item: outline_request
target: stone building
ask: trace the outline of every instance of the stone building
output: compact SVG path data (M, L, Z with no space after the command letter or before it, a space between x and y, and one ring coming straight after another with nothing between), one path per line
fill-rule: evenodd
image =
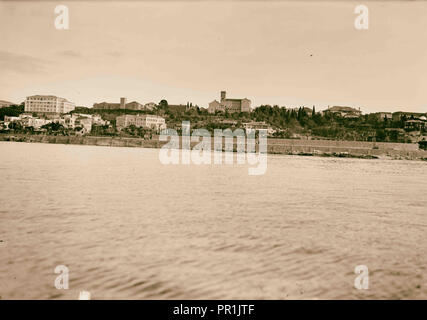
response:
M108 102L94 103L93 106L94 109L115 110L119 109L136 110L146 110L147 108L142 104L136 101L134 101L127 103L127 99L125 97L121 97L120 99L120 103L110 103Z
M208 110L209 113L214 113L218 111L223 112L227 111L227 112L231 113L240 112L250 112L251 108L251 100L247 99L248 98L238 99L234 99L226 98L226 91L221 91L221 98L219 103L217 100L212 101L209 105Z
M323 111L324 114L329 113L333 114L338 115L344 118L357 118L361 116L362 114L360 108L358 109L352 107L344 106L333 106Z

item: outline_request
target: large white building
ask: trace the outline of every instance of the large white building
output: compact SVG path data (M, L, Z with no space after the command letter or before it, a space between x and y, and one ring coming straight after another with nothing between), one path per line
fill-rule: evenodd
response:
M224 112L226 111L230 113L239 112L250 112L251 108L251 102L250 100L246 98L240 99L227 99L226 96L226 91L221 91L221 99L219 103L217 100L212 101L209 105L208 110L209 113L214 113L217 111Z
M54 113L56 114L67 113L75 109L75 104L69 101L64 98L58 97L51 95L33 95L35 96L30 96L26 98L25 103L25 112L40 113Z
M116 127L120 130L126 127L133 125L137 127L149 128L157 130L165 129L166 127L165 118L156 115L142 114L132 115L127 114L116 117Z

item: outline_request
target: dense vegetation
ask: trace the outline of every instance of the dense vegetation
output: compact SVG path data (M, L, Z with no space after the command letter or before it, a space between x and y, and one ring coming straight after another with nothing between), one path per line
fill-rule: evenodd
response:
M0 108L0 121L2 121L4 120L4 116L18 116L22 113L24 112L24 104L20 104L22 105L13 105L9 107L6 107Z
M180 114L175 114L167 110L157 110L157 112L165 116L169 127L173 127L180 124L182 120L190 120L192 128L205 128L211 131L216 128L223 129L233 127L241 127L242 123L251 121L264 122L276 130L275 137L286 138L308 136L312 137L345 140L376 141L403 142L410 142L404 131L405 117L396 122L389 119L380 120L376 114L369 114L354 118L346 118L334 114L328 113L322 114L316 111L314 106L312 109L301 107L296 109L284 108L277 106L262 105L256 108L250 113L218 113L213 115L208 114L206 109L194 108ZM234 119L234 124L230 124Z
M169 106L166 100L161 100L154 111L143 110L139 111L122 109L108 110L78 107L71 113L99 114L105 119L111 121L114 127L102 126L93 126L91 134L113 136L119 134L115 128L115 117L124 114L156 114L165 118L168 127L180 131L181 121L190 121L192 129L205 128L211 132L215 129L241 128L245 122L264 122L276 130L272 137L283 138L296 138L307 137L323 139L401 142L411 142L411 138L405 133L404 128L406 116L395 122L390 119L380 120L375 113L353 118L347 118L329 113L323 114L315 111L315 106L311 109L303 107L293 109L276 106L262 105L256 108L250 113L223 113L209 114L206 109L187 103L187 110L179 111ZM151 130L133 127L129 127L122 131L120 135L124 136L151 137L155 133ZM0 119L4 119L4 115L17 116L24 111L24 106L20 105L0 109ZM49 133L66 133L61 128L45 127ZM423 128L420 134L425 135Z

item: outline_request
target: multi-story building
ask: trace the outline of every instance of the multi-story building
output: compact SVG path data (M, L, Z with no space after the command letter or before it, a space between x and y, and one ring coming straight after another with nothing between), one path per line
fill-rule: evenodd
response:
M397 111L399 112L393 112L392 117L393 121L410 120L416 120L421 118L419 117L427 116L427 113L408 112Z
M120 109L120 103L114 103L102 102L100 103L94 103L93 105L93 109L101 109L105 110Z
M132 110L143 110L145 109L143 104L140 103L135 101L133 101L131 102L126 104L125 109Z
M155 115L143 114L132 115L127 114L116 117L116 127L120 130L129 126L133 125L137 127L149 128L154 129L157 131L166 128L165 118Z
M144 110L148 109L147 107L140 103L136 101L134 101L127 103L127 99L125 97L121 97L120 99L120 103L110 103L106 102L96 103L93 104L93 108L95 109L114 110L118 109L139 110Z
M250 112L251 108L251 100L247 99L248 98L238 99L232 99L226 98L226 91L221 91L221 98L219 103L217 100L212 101L209 105L208 110L209 113L214 113L217 111L224 112L226 111L230 113L239 112Z
M37 113L56 114L67 113L75 109L75 104L69 101L64 98L58 97L51 95L33 95L35 96L30 96L26 98L25 103L25 112Z
M383 121L391 120L392 118L392 113L390 112L379 112L375 113L375 114L378 119L378 120Z
M66 128L73 129L77 127L82 126L86 129L87 133L91 131L92 125L100 125L98 126L110 125L110 122L101 118L101 116L96 114L92 115L86 114L73 113L60 118L54 120L59 123L60 123L66 127Z
M29 116L30 117L22 118L21 122L22 121L23 126L28 127L32 127L37 130L41 128L42 126L52 122L51 120L43 119L36 118Z
M338 115L345 118L357 118L361 116L362 114L360 108L358 109L352 107L342 106L334 106L332 107L327 109L323 111L323 114L329 113L333 114Z

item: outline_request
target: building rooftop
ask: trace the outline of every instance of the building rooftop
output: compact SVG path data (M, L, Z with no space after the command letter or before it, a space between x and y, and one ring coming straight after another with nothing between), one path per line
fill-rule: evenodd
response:
M50 95L33 95L31 96L27 96L27 100L29 98L34 98L38 97L43 98L55 98L62 99L67 102L71 102L69 101L65 98L59 97L60 96Z
M357 109L352 107L344 106L333 106L333 107L326 109L333 112L342 112L340 111L349 112L359 112L361 111Z

